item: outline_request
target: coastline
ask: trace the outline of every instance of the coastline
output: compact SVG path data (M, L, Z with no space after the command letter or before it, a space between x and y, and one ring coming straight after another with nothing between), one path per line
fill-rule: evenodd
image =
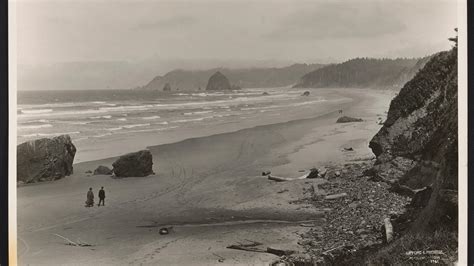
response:
M214 254L226 258L226 264L256 264L267 263L275 259L274 255L244 252L225 249L226 245L247 239L263 242L274 247L297 249L298 234L308 229L300 226L298 222L310 219L316 226L322 222L321 210L317 210L309 204L292 204L302 197L308 188L324 181L319 179L275 183L260 176L261 171L270 170L277 175L292 176L300 175L299 171L371 157L368 142L380 127L377 122L378 117L383 117L391 98L392 91L374 92L347 90L353 101L345 104L344 114L364 118L362 123L335 124L338 115L336 107L319 116L266 125L260 125L231 132L222 132L204 136L208 129L193 133L200 137L149 147L153 154L156 175L144 178L113 179L108 176L86 176L85 171L94 169L101 164L110 166L116 157L78 163L74 165L74 175L51 183L26 185L18 188L18 205L20 246L19 251L21 264L49 263L52 256L67 263L104 263L186 264L191 261L198 264L215 263L218 259ZM108 192L106 208L84 209L82 205L85 191L90 186L97 187L103 185ZM51 233L56 233L96 244L93 250L65 246ZM157 233L159 226L175 225L174 232L166 236L161 236ZM354 147L354 152L342 152L343 147ZM318 150L324 150L320 157L315 157ZM298 221L292 224L277 222L284 221ZM196 226L182 226L188 224Z

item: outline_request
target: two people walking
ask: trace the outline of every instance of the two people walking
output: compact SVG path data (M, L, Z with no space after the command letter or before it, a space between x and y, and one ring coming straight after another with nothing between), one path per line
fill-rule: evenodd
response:
M86 207L93 207L94 203L94 194L91 187L87 193L87 198L85 204ZM99 207L102 202L102 206L105 206L105 192L104 187L101 187L101 188L98 195L99 197L99 203L98 205Z

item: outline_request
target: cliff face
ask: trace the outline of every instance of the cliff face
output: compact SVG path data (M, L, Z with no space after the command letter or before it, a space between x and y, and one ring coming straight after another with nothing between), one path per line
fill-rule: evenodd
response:
M387 88L399 88L404 85L407 81L414 77L418 70L422 68L429 58L426 57L421 59L382 59L360 58L353 59L340 64L331 65L318 69L303 76L295 87L308 88L341 87L366 88L374 87Z
M374 167L374 175L387 180L395 180L414 189L418 189L427 186L431 192L426 201L421 207L419 219L415 221L415 227L419 229L438 228L441 224L456 228L457 222L458 137L457 80L457 49L452 50L434 55L416 75L412 80L408 81L397 96L392 100L386 121L381 129L371 141L369 146L378 158Z

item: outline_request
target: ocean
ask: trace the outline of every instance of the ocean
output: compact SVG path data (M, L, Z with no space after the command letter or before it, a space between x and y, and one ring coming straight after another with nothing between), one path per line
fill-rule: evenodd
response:
M257 125L282 122L294 119L314 117L327 110L324 106L351 100L326 90L311 90L310 96L300 96L306 90L287 88L256 88L231 91L220 91L166 92L131 90L44 91L22 91L18 92L17 129L17 139L18 143L40 138L69 134L77 147L76 162L99 159L118 155L150 146L192 137L227 132Z

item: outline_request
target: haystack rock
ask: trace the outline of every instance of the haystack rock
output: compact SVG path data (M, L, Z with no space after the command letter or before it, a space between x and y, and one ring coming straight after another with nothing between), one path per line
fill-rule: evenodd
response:
M73 162L76 151L76 148L72 142L69 135L61 135L51 139L45 138L26 142L17 146L17 181L28 183L32 183L40 181L50 181L59 179L72 174L73 172Z
M210 77L207 85L206 90L231 90L232 88L229 81L226 76L225 76L220 72L218 71Z
M142 177L154 174L152 169L153 161L151 152L148 150L143 150L136 152L127 154L122 156L118 159L112 164L114 173L116 177Z

